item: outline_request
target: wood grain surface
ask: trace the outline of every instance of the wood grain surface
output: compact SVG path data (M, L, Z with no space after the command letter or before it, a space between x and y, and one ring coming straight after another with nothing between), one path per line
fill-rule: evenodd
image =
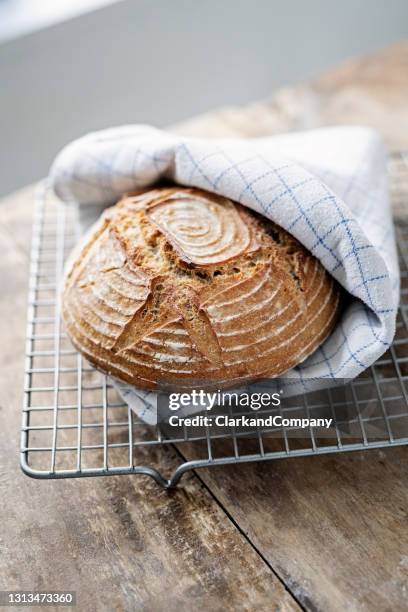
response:
M3 248L0 263L0 329L2 348L0 359L0 494L2 514L0 533L0 589L76 589L79 610L330 610L406 610L408 598L408 450L403 448L339 455L302 458L204 470L184 476L179 488L168 494L147 477L116 477L62 481L33 481L19 472L18 459L28 264L33 192L31 188L12 195L0 204L0 240ZM189 134L256 136L332 123L367 123L379 128L391 149L408 148L408 45L400 45L368 58L349 62L312 83L282 90L269 100L241 109L226 109L186 122L173 129ZM176 449L169 448L154 458L166 466L179 463ZM189 458L194 456L194 448L183 450Z

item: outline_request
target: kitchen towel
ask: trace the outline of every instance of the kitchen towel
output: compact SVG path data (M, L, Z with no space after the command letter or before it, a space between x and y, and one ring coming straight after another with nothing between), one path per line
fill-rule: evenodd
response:
M182 185L198 187L227 197L257 211L283 227L307 247L350 294L351 298L333 332L323 345L302 363L280 378L307 386L307 382L319 379L353 379L385 352L393 339L399 296L399 275L393 225L388 196L385 149L377 134L372 129L361 127L335 127L250 140L238 139L225 140L184 138L148 126L130 125L91 133L67 145L57 157L50 171L51 182L57 195L66 203L80 203L80 219L87 225L107 206L115 203L125 192L147 187L164 178ZM116 383L124 399L146 422L156 422L156 394L138 389L122 383Z

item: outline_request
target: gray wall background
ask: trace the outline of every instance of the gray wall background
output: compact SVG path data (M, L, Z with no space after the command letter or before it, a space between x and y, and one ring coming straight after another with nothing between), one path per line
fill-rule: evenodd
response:
M374 50L406 37L408 33L408 0L344 0L340 2L317 0L125 0L94 12L0 45L0 194L5 194L45 175L54 155L68 141L90 130L131 122L147 122L162 126L224 104L239 104L268 95L278 86L307 78L345 58Z

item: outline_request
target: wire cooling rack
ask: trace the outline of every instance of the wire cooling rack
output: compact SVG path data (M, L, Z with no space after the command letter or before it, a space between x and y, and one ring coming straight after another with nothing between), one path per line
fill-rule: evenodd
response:
M232 428L215 432L206 429L191 433L187 428L172 437L164 435L160 428L146 425L123 403L107 377L96 371L74 350L63 329L57 297L65 260L78 237L77 209L59 204L44 185L37 197L34 220L30 276L23 418L21 441L21 467L27 475L37 478L61 478L126 474L142 474L150 476L163 487L173 487L187 470L202 467L402 445L408 444L408 219L408 185L408 162L403 153L391 156L390 173L401 269L401 301L394 343L376 364L363 373L358 379L341 388L316 392L281 408L282 415L313 417L326 408L335 419L336 425L329 435L316 429L297 431L257 429L249 433Z

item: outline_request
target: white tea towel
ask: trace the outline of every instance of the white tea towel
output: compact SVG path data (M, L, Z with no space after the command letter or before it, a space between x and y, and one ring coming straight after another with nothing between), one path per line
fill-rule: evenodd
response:
M182 185L198 187L228 197L264 215L283 227L305 245L352 296L335 330L320 348L300 365L285 374L283 378L302 382L319 379L354 378L375 361L387 348L393 339L399 295L399 276L393 226L387 191L386 156L383 145L374 131L361 127L337 127L251 140L209 140L178 137L148 126L130 125L92 133L69 144L57 157L51 169L51 178L56 193L63 201L79 203L88 223L101 208L115 203L124 192L146 187L164 177ZM120 383L120 389L126 400L147 422L154 422L156 395Z

